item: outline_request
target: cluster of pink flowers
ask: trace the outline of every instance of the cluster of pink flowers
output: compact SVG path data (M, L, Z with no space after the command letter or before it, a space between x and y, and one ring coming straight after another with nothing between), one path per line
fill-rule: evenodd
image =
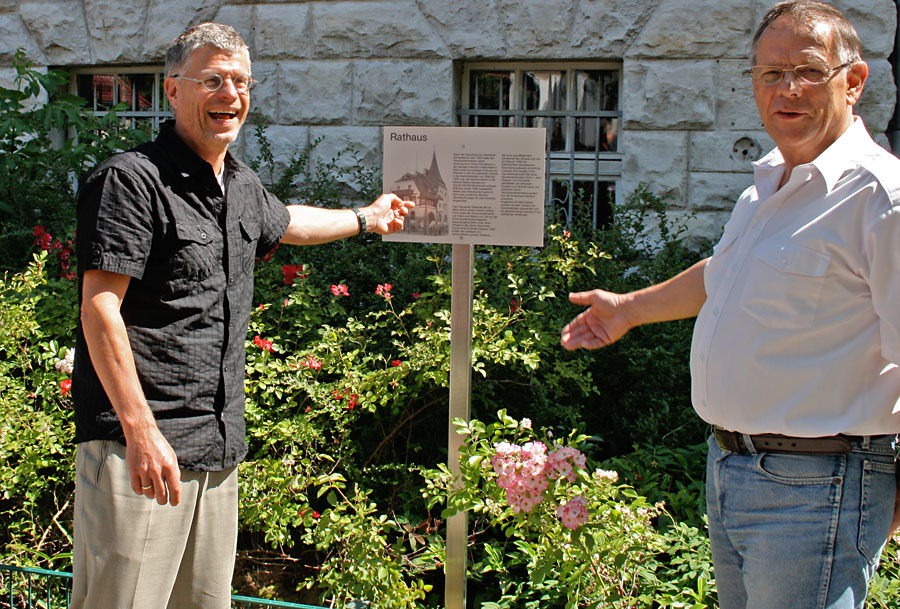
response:
M34 226L33 234L35 238L34 244L44 251L55 251L63 272L59 276L70 280L75 278L76 274L74 271L70 271L71 265L71 258L74 253L74 243L72 239L68 239L65 245L58 239L54 239L52 235L41 225Z
M284 265L280 268L286 285L293 285L296 279L307 279L309 274L304 272L304 265L300 264L301 265Z
M308 354L305 360L298 365L301 367L307 367L317 371L321 369L322 365L321 361L311 354Z
M392 285L388 283L380 284L376 287L375 294L381 296L383 296L386 300L390 300L392 296L391 297L390 290L392 289Z
M577 479L577 474L574 468L577 467L583 470L586 466L586 458L581 452L574 448L567 446L563 446L548 455L547 467L550 473L554 478L565 478L570 482L574 483Z
M576 481L575 467L584 468L586 464L585 456L576 449L564 446L550 452L543 442L528 442L521 446L505 442L494 444L495 453L491 458L491 464L497 476L497 485L506 491L507 501L515 513L530 512L545 499L544 493L553 479L565 478L571 482ZM580 504L574 499L559 508L558 512L565 525L570 528L569 523L583 523L587 517L587 512L582 499Z
M261 349L261 350L271 352L273 351L273 342L262 338L258 335L256 335L253 340L253 343Z
M349 296L349 292L347 286L343 284L338 284L336 285L331 285L330 289L332 293L336 296Z
M495 452L491 460L492 467L498 476L497 484L506 491L507 500L514 512L530 512L545 499L543 493L549 485L549 479L546 470L547 461L546 446L541 442L529 442L521 446L504 442L495 445Z
M576 529L588 521L589 515L583 497L577 496L563 504L560 504L557 509L557 514L564 526L572 530Z

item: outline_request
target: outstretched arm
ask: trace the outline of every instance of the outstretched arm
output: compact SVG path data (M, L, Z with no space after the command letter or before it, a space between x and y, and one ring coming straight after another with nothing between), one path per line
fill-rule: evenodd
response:
M566 349L571 350L580 348L593 349L604 347L618 340L631 329L642 324L682 319L696 316L705 301L706 295L703 279L703 271L707 260L704 259L667 281L641 290L625 294L618 294L598 289L586 292L570 293L569 298L571 302L589 307L563 328L561 342Z
M129 276L91 269L84 274L81 319L91 361L120 421L126 441L126 461L133 491L164 504L177 505L180 499L180 473L176 454L159 430L154 417L141 388L120 307L130 280Z
M356 214L350 209L330 209L301 205L291 205L286 207L290 214L290 222L287 230L282 239L283 243L299 245L314 245L337 240L358 234L359 227ZM371 204L361 209L366 218L368 230L383 235L400 231L403 227L404 219L414 205L412 201L405 201L393 194L383 194Z

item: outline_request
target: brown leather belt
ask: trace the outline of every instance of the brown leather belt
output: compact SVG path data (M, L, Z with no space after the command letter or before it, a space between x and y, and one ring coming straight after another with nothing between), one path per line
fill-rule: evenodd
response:
M811 438L786 436L775 434L763 434L747 435L714 427L714 433L718 444L721 449L730 452L740 454L754 454L762 452L794 453L801 454L847 454L851 452L852 446L849 439L843 435Z

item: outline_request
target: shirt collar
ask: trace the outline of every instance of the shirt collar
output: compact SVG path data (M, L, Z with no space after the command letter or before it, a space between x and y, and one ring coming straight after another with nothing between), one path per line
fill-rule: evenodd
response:
M854 117L853 123L840 137L811 163L821 174L825 182L826 192L830 192L841 177L848 169L848 161L854 164L853 160L856 156L855 152L871 140L861 117Z
M848 168L848 160L853 158L851 151L858 150L871 140L861 117L855 116L853 122L843 134L815 159L806 165L816 168L825 182L826 192L830 192ZM775 148L761 159L753 163L755 182L758 188L773 192L776 190L784 170L784 158L779 149Z
M180 173L186 178L200 174L215 178L211 165L201 157L180 138L175 130L175 120L167 120L160 127L160 131L157 139L168 150ZM225 171L238 169L238 165L235 159L228 150L225 160Z

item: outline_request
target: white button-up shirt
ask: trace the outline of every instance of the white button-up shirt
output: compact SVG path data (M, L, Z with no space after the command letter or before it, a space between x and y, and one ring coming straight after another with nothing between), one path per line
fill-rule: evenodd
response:
M695 410L707 422L742 433L773 433L810 437L839 434L870 435L900 432L900 277L900 161L871 140L860 118L814 162L795 167L788 183L778 191L785 164L777 148L754 165L754 184L742 194L703 273L707 297L696 321L691 352L692 397Z

